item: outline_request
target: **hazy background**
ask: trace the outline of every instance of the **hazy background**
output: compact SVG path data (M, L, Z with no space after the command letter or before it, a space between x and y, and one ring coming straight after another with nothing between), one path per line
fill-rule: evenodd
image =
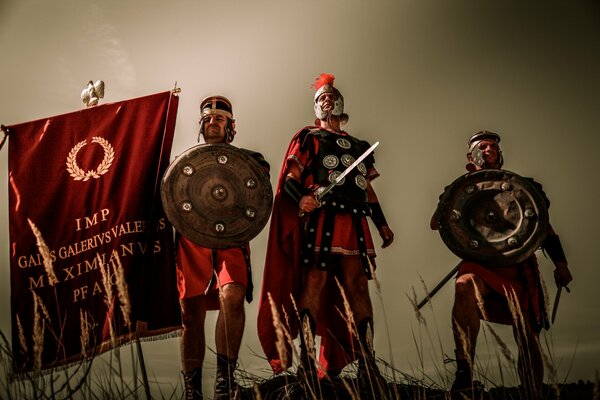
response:
M271 164L274 185L290 136L313 121L311 83L321 71L335 74L350 117L347 132L372 142L380 140L375 163L382 176L373 183L396 239L392 247L378 252L380 297L373 286L377 353L402 371L422 378L422 369L440 384L446 384L436 371L444 368L439 348L453 356L450 316L454 290L449 282L424 310L427 326L419 325L406 295L416 289L420 300L424 293L420 277L432 288L458 261L428 224L442 188L463 173L468 135L483 128L501 133L506 169L540 180L551 200L551 220L562 239L574 278L570 294L563 293L556 324L547 334L560 380L592 379L600 364L600 249L598 238L600 114L600 8L598 2L444 1L308 0L198 1L0 0L0 122L9 125L73 111L84 107L79 96L89 79L106 81L105 104L172 89L176 81L181 90L173 156L195 144L199 101L207 95L222 94L232 99L238 132L234 145L260 151ZM7 172L8 148L0 150L0 330L10 334L10 310ZM151 378L165 385L175 384L181 375L178 339L142 344ZM243 367L264 377L269 374L256 335L257 301L247 306L247 322L240 360ZM267 228L252 243L255 298L259 297L267 235ZM555 293L551 264L539 254L551 301ZM209 352L205 367L206 393L211 393L215 362ZM496 360L495 349L481 343L478 357L483 364ZM514 348L510 327L495 325L494 329ZM213 346L214 314L207 321L208 343Z

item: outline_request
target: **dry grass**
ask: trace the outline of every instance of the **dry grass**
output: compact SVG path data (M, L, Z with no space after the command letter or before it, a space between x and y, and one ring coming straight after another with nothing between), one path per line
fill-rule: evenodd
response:
M51 331L52 322L46 306L38 295L32 292L34 307L32 348L28 347L20 316L16 316L19 350L26 354L31 351L34 362L33 372L23 374L16 379L12 374L14 360L8 340L0 330L0 372L6 379L0 381L0 399L58 399L69 398L104 399L135 399L143 397L139 391L139 378L135 370L137 358L131 347L133 377L125 379L119 347L99 358L89 351L97 347L90 335L95 323L87 313L80 312L80 341L82 361L68 368L42 371L41 360L45 340L61 340L62 334ZM413 333L420 369L409 375L378 358L379 367L386 379L386 388L373 383L370 389L362 392L356 379L356 363L349 365L339 377L326 377L311 388L309 382L299 381L295 374L285 373L265 380L244 371L236 371L237 375L242 377L242 399L270 400L275 399L378 399L410 399L421 400L450 398L447 388L453 371L446 370L446 361L453 362L446 355L436 321L432 321L437 330L432 334L424 316L416 307L416 294L413 289L413 298L408 297L416 312L419 334ZM544 389L545 399L589 399L600 400L600 379L597 371L595 382L560 383L551 350L543 351L539 342L527 343L525 319L514 294L506 293L515 325L522 334L516 335L520 346L537 346L541 352L549 383ZM105 265L99 257L107 307L114 307L117 298L123 318L129 326L130 304L122 266L118 258ZM294 358L298 360L297 343L291 338L288 314L281 318L269 295L279 354L286 367L293 367L286 358L286 343L293 349ZM498 367L517 375L517 363L508 346L490 325L485 325L484 335L490 334L492 339L486 344L496 350ZM507 388L487 379L490 389L481 393L481 398L502 400L531 398L517 388ZM354 318L342 287L337 283L344 300L344 309L339 311L354 337L358 337ZM431 361L435 366L436 378L425 374L425 348L432 348L436 353ZM44 269L50 282L56 279L50 258L44 257ZM469 359L479 377L487 377L487 371L474 359ZM38 247L43 256L45 244L38 229L30 222L38 242ZM158 394L163 398L180 398L177 392L180 383L169 392ZM460 336L466 354L470 354L468 333L462 332ZM481 294L477 296L479 309L483 313ZM90 372L93 362L97 363L95 375ZM313 352L314 363L318 366L318 360ZM365 348L360 351L365 357ZM299 318L297 308L295 317Z
M59 332L55 332L50 314L41 297L32 289L33 307L31 349L28 344L20 316L16 315L19 349L26 360L31 360L31 368L17 368L10 345L3 332L0 330L0 374L4 379L0 380L0 399L61 399L82 398L99 399L104 398L113 399L138 398L137 387L136 360L132 352L133 386L125 380L114 331L114 315L110 322L111 339L114 349L102 358L95 358L95 351L99 343L95 343L91 334L96 328L96 324L87 312L80 310L80 346L81 360L55 368L47 368L42 363L44 349L49 340L54 340L57 349L56 360L62 360L65 356L63 337L64 322L58 312ZM117 288L117 296L124 322L131 328L130 313L131 309L123 269L118 257L107 264L97 255L105 293L104 301L111 313L115 303L113 285ZM38 249L43 259L44 271L50 284L54 289L54 299L57 303L55 309L60 310L56 289L57 280L49 250L39 230L32 221L28 220L33 233L36 238ZM94 360L101 360L108 358L104 369L108 373L92 376L90 372ZM120 385L115 385L115 380L119 381ZM13 371L22 371L17 374Z

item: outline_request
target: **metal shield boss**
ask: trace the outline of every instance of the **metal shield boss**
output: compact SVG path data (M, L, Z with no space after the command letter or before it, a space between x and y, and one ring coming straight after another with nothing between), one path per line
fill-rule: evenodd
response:
M167 218L179 233L195 243L206 247L219 249L240 246L257 236L264 227L270 216L273 200L273 193L268 173L255 159L244 150L228 144L202 144L190 148L175 159L169 166L162 180L161 197Z
M452 252L463 259L480 263L485 266L499 267L521 262L533 254L541 245L545 238L549 222L547 205L543 193L528 180L512 172L496 169L488 169L465 174L454 181L441 195L437 216L441 238Z

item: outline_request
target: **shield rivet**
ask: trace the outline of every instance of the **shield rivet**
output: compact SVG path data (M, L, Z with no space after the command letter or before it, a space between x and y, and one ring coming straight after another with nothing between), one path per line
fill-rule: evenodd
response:
M512 190L513 187L512 184L505 182L503 184L502 182L501 189L504 191L508 191Z
M254 219L256 217L256 213L254 209L248 208L246 211L246 216L251 219Z
M507 242L509 246L514 247L518 245L518 242L516 238L512 237L508 239Z
M228 161L228 157L225 155L219 155L217 158L218 163L222 164L226 164Z
M224 200L227 196L227 191L225 187L221 185L216 185L212 190L212 196L217 200Z
M182 171L184 175L189 176L191 176L194 172L194 170L192 166L188 165L184 167Z
M250 178L248 178L246 182L246 186L249 188L254 188L256 185L256 181L254 179Z
M490 211L486 214L485 219L488 223L493 223L497 222L497 216L495 212L494 211Z
M524 213L525 217L530 218L534 216L535 214L533 210L531 209L526 209Z
M217 233L221 233L225 231L225 225L222 223L216 223L215 226L215 230Z
M470 243L471 247L476 248L480 247L479 246L479 242L476 240L471 240Z
M457 210L452 210L452 213L450 217L450 220L454 222L458 222L461 218L461 215L459 211Z
M192 209L193 208L191 203L187 202L183 202L185 203L182 203L181 208L184 210L182 211L190 212Z
M474 193L476 189L475 190L475 186L470 185L465 188L466 193L470 194Z

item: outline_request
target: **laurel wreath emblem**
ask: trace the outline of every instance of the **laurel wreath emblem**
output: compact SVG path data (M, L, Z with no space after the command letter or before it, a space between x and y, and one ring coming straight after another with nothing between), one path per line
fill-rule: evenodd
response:
M67 157L66 165L68 173L77 181L86 181L92 178L98 178L107 172L112 164L115 155L114 150L110 143L106 139L99 137L92 137L92 143L97 143L101 145L104 151L104 157L103 159L96 169L85 171L78 166L76 158L78 153L83 147L87 145L87 140L82 141L72 148Z

